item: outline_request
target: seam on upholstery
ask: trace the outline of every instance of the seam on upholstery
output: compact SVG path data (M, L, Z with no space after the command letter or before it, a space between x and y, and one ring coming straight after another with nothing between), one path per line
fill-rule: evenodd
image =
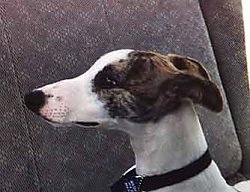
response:
M203 0L198 0L199 6L200 7L200 11L202 15L203 20L206 27L207 34L209 39L210 45L212 49L215 61L216 61L217 64L218 62L217 57L215 52L211 36L207 23L207 22L204 16L204 12L202 7L201 5L201 1ZM220 75L220 70L219 72L218 64L217 67L219 75L222 85L222 86L224 90L225 96L226 94L226 100L227 98L227 92L225 90L224 85L222 79ZM234 128L235 126L235 122L233 117L231 111L230 103L227 101L228 106L230 111L230 114L234 124ZM238 135L237 136L238 138Z
M220 75L220 72L217 64L217 68L221 82L222 86L224 90L225 95L227 100L227 103L231 118L232 118L232 122L234 126L237 139L239 144L241 156L241 163L240 167L241 167L242 166L243 158L243 151L242 144L241 144L239 136L237 131L237 127L235 123L235 120L232 114L230 103L228 100L227 95L227 93L224 87L224 84ZM202 18L206 27L207 35L208 35L210 44L213 52L214 58L216 62L217 63L218 63L217 56L214 49L213 43L209 29L208 25L207 24L206 18L204 17L204 13L203 9L201 5L201 1L203 0L198 0L199 5L201 14L202 14ZM239 170L240 169L242 168L239 168Z
M210 30L209 32L208 26L206 20L204 16L203 10L201 5L201 1L203 0L198 0L199 5L201 14L202 16L202 18L206 27L207 34L209 39L210 44L213 54L214 58L216 62L216 65L218 62L217 57L214 49L213 44L211 37ZM219 72L218 64L217 66L218 72L222 85L222 86L224 90L225 96L226 94L226 100L227 98L227 93L226 93L222 79L220 75L220 70ZM233 121L234 127L235 127L234 119L231 112L231 108L229 102L227 101L228 106L230 111L230 115ZM237 136L238 138L238 135Z
M107 2L105 0L101 0L101 7L102 7L106 22L106 27L108 31L109 38L112 49L114 49L114 41L112 36L111 27L110 27L111 25L108 17L107 10L108 10L107 7Z
M14 56L13 49L11 45L12 42L11 39L9 31L7 28L6 15L6 9L3 5L2 8L3 12L0 12L0 20L3 25L3 31L4 37L6 40L7 44L6 47L8 56L9 54L10 65L12 69L14 76L14 83L16 84L18 100L20 105L21 114L23 114L24 118L24 127L26 130L27 135L29 144L27 146L28 150L30 148L31 153L31 158L33 162L34 168L35 180L37 180L38 185L35 184L33 185L38 187L38 191L41 192L42 192L41 185L41 183L38 172L38 168L37 163L34 152L35 151L33 146L32 137L30 131L28 127L27 118L22 100L21 92L21 88L19 84L18 78L15 65L17 63Z

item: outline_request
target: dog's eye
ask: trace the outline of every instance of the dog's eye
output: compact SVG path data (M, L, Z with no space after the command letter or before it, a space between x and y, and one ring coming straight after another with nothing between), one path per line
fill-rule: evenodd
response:
M106 83L113 85L116 85L118 83L116 81L111 79L110 77L106 77Z
M99 72L96 76L94 80L94 84L96 88L110 89L113 88L117 87L119 83L117 74L116 74L110 70L108 69L104 69L103 71Z

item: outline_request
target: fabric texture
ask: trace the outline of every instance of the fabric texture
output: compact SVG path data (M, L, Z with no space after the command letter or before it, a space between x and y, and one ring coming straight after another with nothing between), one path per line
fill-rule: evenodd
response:
M248 78L244 38L244 33L241 0L228 1L224 0L219 1L213 0L202 0L201 5L205 20L207 25L215 56L228 100L232 116L241 145L243 155L242 168L242 172L247 173L250 179L250 139L250 95Z
M236 173L241 163L241 150L219 75L207 28L198 1L171 0L167 1L153 0L144 1L99 0L92 1L80 0L46 0L40 1L10 0L8 1L0 1L0 67L2 84L0 93L1 103L0 108L1 120L0 127L1 131L0 138L0 191L7 192L25 191L54 192L88 192L109 191L109 186L128 168L134 163L134 157L129 142L128 136L118 131L102 130L86 130L76 127L62 128L54 128L26 109L23 105L23 95L37 87L63 79L74 77L83 73L91 66L98 57L109 51L122 48L128 48L157 51L161 53L173 53L190 56L202 62L209 71L212 77L221 88L224 98L224 111L220 114L215 114L202 108L197 107L213 158L216 160L225 176Z
M0 191L7 192L21 191L34 192L36 191L39 184L36 167L34 160L35 157L32 143L24 114L24 110L22 106L20 87L21 82L18 80L16 72L16 60L13 56L10 47L11 41L7 35L6 26L6 13L2 4L0 2L0 80L1 84L0 99L1 102L0 107L0 118L1 116L0 127L1 131L0 138Z

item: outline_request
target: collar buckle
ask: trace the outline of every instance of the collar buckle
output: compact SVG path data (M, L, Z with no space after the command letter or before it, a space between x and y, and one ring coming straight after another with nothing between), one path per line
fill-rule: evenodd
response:
M110 187L111 188L111 192L142 192L142 185L143 177L141 176L132 176L128 177L125 175L123 175L119 180Z

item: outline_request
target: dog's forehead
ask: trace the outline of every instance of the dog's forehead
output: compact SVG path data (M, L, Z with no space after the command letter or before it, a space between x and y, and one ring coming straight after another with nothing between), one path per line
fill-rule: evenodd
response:
M124 60L128 58L129 54L130 53L134 51L135 50L129 49L120 49L122 50L118 50L107 53L99 58L94 64L87 72L90 75L94 75L98 73L100 71L106 66L112 63L116 62L120 60Z

